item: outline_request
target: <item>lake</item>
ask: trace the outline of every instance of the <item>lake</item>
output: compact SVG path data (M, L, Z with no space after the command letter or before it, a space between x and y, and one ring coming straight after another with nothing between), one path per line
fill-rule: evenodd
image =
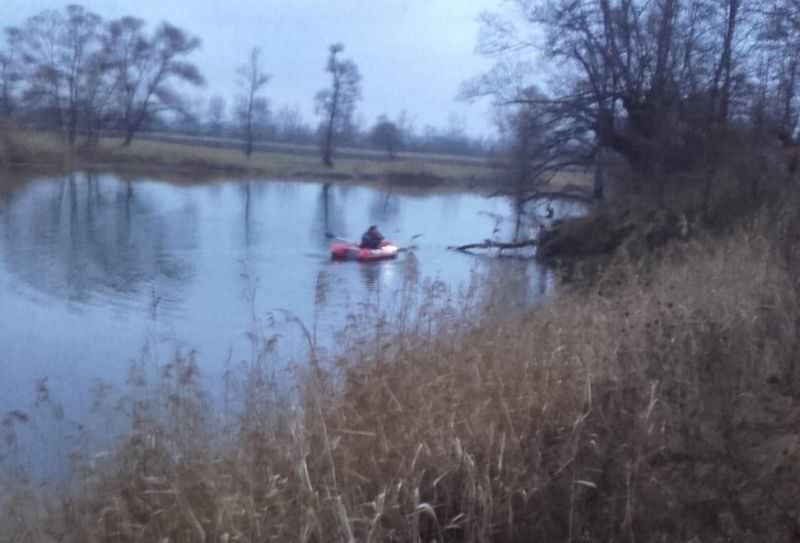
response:
M327 231L345 239L358 239L369 224L377 224L386 237L405 247L416 234L414 255L419 277L439 280L454 288L468 283L473 274L503 270L511 293L529 304L548 289L549 275L533 261L484 259L447 250L447 246L510 234L511 222L498 222L498 217L509 217L512 209L508 201L465 192L426 191L303 181L247 180L182 185L140 178L126 179L111 174L78 174L36 177L0 194L0 372L0 413L31 406L37 381L46 377L48 390L71 412L81 412L86 393L97 380L122 384L131 360L169 361L177 349L194 350L202 372L213 380L221 377L229 365L251 357L250 331L275 310L285 310L310 326L316 315L320 343L335 348L334 334L345 325L346 316L362 304L390 300L403 284L405 252L397 260L378 263L330 262ZM302 358L305 345L295 327L277 325L285 360ZM315 304L315 288L321 277L328 286L324 307Z

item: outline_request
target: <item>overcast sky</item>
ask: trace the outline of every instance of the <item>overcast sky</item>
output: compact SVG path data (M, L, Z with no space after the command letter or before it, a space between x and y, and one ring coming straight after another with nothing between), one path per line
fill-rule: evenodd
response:
M357 62L363 76L362 97L358 112L369 126L381 112L394 117L405 108L418 130L429 124L446 127L452 114L461 116L470 134L488 134L493 132L486 104L467 104L456 100L460 83L488 68L489 62L475 53L478 31L477 17L481 11L499 8L501 0L138 0L86 0L78 3L108 19L126 15L136 15L151 24L166 20L202 38L203 46L193 57L208 80L203 96L224 95L229 106L235 93L235 67L243 62L252 46L261 47L265 68L273 77L266 91L273 108L286 104L299 106L308 121L312 117L314 94L327 83L324 67L329 43L339 41L346 45L344 56ZM4 27L21 23L24 19L45 9L60 9L68 3L54 0L1 0L0 24Z

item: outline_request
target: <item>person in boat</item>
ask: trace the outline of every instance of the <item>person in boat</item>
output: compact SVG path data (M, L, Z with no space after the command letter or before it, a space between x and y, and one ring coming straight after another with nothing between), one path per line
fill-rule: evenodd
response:
M360 247L364 249L376 249L380 248L382 243L384 239L382 235L378 230L377 225L371 225L362 237Z

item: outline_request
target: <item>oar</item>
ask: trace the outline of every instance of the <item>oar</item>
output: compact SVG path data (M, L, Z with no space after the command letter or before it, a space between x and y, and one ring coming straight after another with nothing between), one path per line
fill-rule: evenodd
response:
M326 238L335 240L339 241L353 245L359 245L351 240L340 237L337 236L329 232L325 233Z
M398 248L398 252L407 252L417 248L417 246L413 244L414 240L418 238L423 237L423 234L417 234L413 236L412 237L408 246L400 248Z

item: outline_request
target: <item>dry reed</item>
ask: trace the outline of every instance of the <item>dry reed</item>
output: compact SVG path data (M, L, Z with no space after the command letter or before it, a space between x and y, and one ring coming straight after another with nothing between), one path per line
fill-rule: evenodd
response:
M238 375L236 419L223 424L204 398L192 356L179 357L131 403L130 432L108 458L84 458L70 485L55 498L21 483L5 485L0 506L4 541L189 542L328 541L792 541L800 522L797 507L800 411L792 381L798 316L794 280L781 249L765 233L771 227L757 225L721 240L706 238L667 246L645 266L620 255L594 287L563 291L558 298L519 315L472 290L458 297L436 282L406 290L416 301L401 306L393 318L369 309L352 319L337 366L314 365L302 375L299 401L285 402L270 383L268 353ZM319 277L316 299L324 304L326 277ZM408 265L409 284L415 277L413 263Z
M13 469L14 429L28 423L23 413L6 414L0 427L6 440L0 492L0 541L184 542L345 541L452 542L527 541L684 541L791 542L800 535L800 374L796 371L800 317L800 214L796 194L783 194L779 203L762 206L717 231L670 243L642 255L626 244L590 284L566 289L537 307L520 310L503 293L502 275L458 293L438 282L419 283L414 257L405 260L401 301L391 314L369 305L349 318L334 359L326 359L314 341L331 285L321 272L313 295L318 311L309 330L287 312L283 318L301 326L310 348L310 361L298 374L298 395L281 390L272 377L275 338L254 325L252 362L226 376L225 413L220 417L204 393L192 353L180 355L150 381L134 366L125 402L128 430L108 453L77 455L71 476L62 486L39 488Z

